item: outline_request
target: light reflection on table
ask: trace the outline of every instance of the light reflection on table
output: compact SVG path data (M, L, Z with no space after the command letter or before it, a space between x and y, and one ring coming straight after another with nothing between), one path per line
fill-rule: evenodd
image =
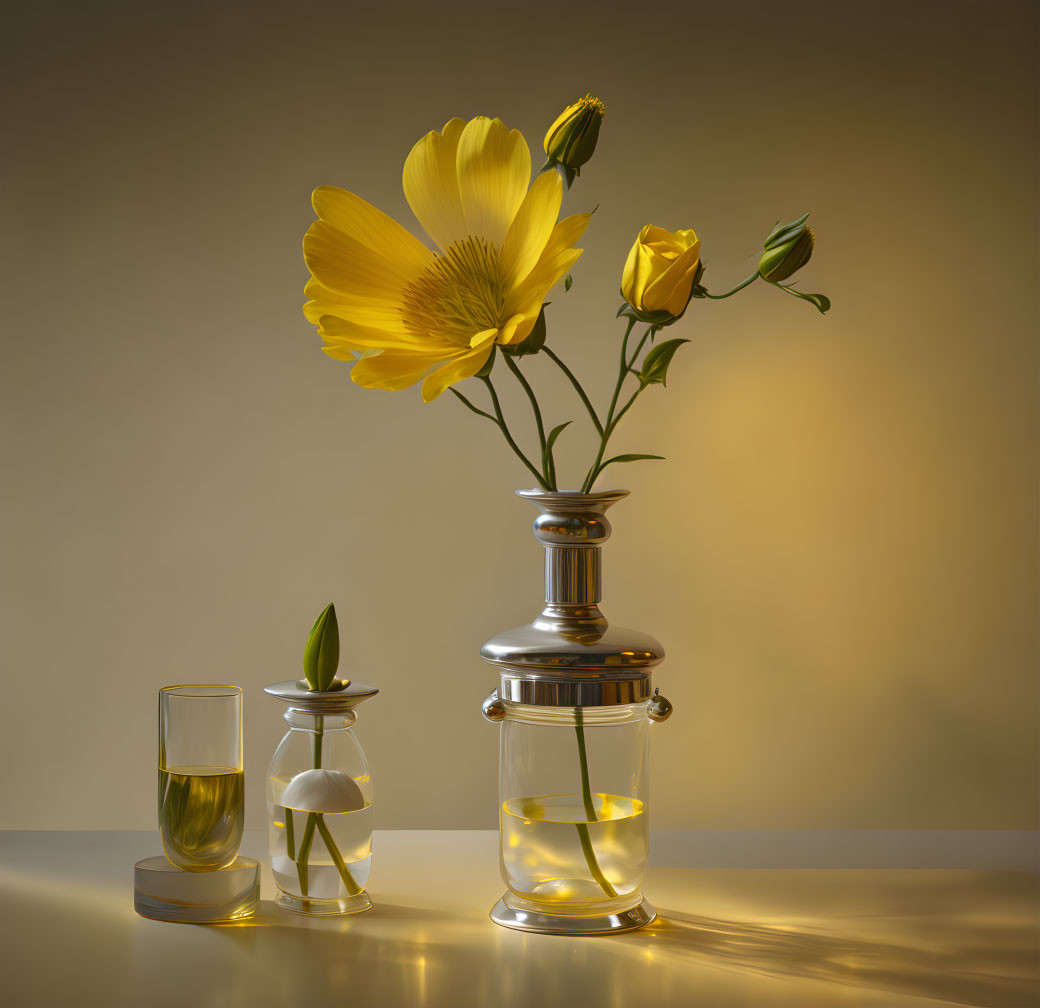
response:
M486 914L500 893L494 833L414 831L378 834L370 891L377 906L364 914L340 918L307 918L277 907L268 870L259 912L253 920L220 926L175 925L140 919L132 910L132 862L158 847L152 833L0 833L0 954L5 1004L12 1006L107 1005L317 1006L334 1000L354 1006L497 1005L578 1006L688 1005L706 1008L973 1005L989 1008L1030 1008L1037 1003L1037 886L1035 876L1022 873L936 870L757 870L651 869L645 890L661 916L643 931L602 938L564 938L516 933L492 925ZM242 852L263 857L262 836L251 834Z

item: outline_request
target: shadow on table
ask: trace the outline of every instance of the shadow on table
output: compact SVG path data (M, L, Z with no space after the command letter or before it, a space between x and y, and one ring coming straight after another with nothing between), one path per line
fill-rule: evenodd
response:
M903 943L822 933L792 927L725 920L662 909L657 919L637 934L651 938L651 950L656 954L718 965L722 968L775 977L811 979L856 988L866 988L941 1000L983 1008L1024 1008L1038 1003L1036 927L1025 924L1012 928L964 925L958 938L940 948L922 948ZM928 942L928 933L917 935L919 941Z

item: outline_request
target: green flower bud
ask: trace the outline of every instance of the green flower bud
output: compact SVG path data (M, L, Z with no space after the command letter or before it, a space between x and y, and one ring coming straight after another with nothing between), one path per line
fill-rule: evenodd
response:
M808 213L798 220L788 224L778 224L764 244L764 251L759 261L758 272L767 281L777 283L786 280L810 260L814 246L814 234L806 224Z
M561 165L571 173L578 173L580 168L590 159L595 149L602 120L605 114L605 107L601 100L589 94L577 102L567 107L551 126L545 136L543 146L549 162Z
M333 683L338 666L340 648L338 626L334 605L330 603L321 613L314 624L307 639L303 656L303 667L306 681L311 691L326 692Z

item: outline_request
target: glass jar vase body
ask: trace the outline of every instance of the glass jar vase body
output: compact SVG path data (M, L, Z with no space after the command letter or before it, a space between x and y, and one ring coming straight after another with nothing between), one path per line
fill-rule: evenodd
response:
M646 703L592 708L571 708L505 703L500 746L500 864L507 891L506 902L513 910L583 917L617 914L641 904L641 885L648 860L648 723Z
M364 697L350 697L347 690L334 694L313 694L284 682L266 691L296 704L283 715L290 728L276 749L268 771L267 790L270 859L281 905L300 912L316 915L350 913L368 909L372 904L365 888L371 869L374 791L367 761L352 729L357 715L346 705ZM332 697L328 704L322 704L321 696ZM367 697L376 692L367 686Z

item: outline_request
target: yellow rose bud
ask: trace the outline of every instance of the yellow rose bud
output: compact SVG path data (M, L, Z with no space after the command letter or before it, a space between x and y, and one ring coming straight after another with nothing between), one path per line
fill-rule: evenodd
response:
M587 95L575 103L568 106L551 126L545 136L543 145L549 161L557 163L575 173L589 160L594 152L605 109L603 102L598 98Z
M789 278L811 258L814 246L814 233L805 223L808 214L798 220L789 224L778 224L773 233L766 240L758 269L760 275L769 282L778 283Z
M700 269L699 255L701 243L692 229L673 232L648 224L640 232L629 254L623 273L621 292L630 307L638 313L665 313L674 319L682 315L690 300Z

